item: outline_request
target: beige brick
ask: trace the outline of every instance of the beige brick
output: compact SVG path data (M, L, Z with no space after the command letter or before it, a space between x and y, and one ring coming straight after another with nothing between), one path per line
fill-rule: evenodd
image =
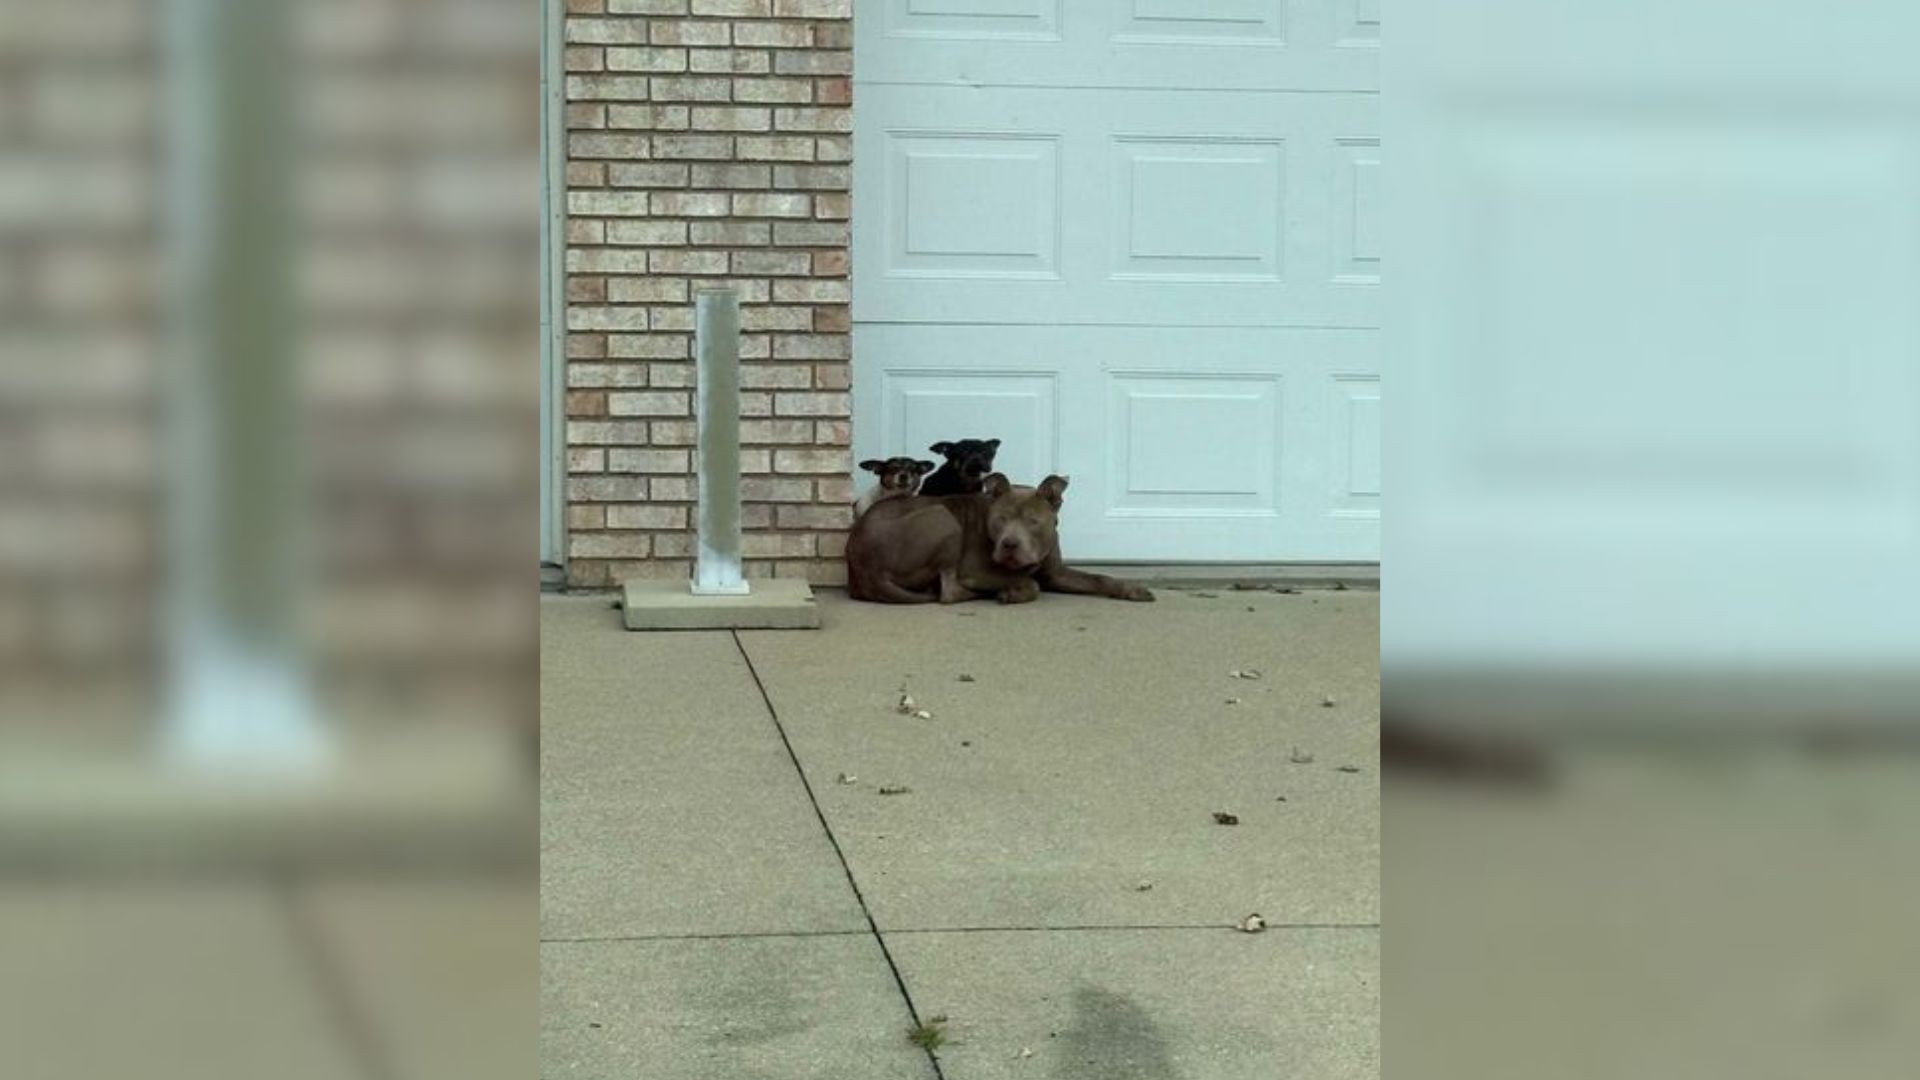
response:
M609 343L609 354L617 359L687 359L690 355L690 338L684 334L651 333L643 335L625 334L612 336ZM650 322L659 322L659 309L654 309L650 315Z
M651 421L651 434L654 446L693 446L697 439L697 426L690 421L666 420Z
M606 186L608 168L604 162L592 161L568 161L564 172L568 188L594 188Z
M703 160L726 160L734 156L733 138L723 136L700 135L656 135L651 139L652 156L659 159L696 161Z
M737 194L732 197L732 212L735 217L768 217L801 218L809 216L812 211L812 197L807 195L782 193L753 193L749 194Z
M822 277L845 277L849 272L849 254L844 248L817 252L812 261L812 275Z
M741 160L785 161L808 162L814 160L814 140L806 137L782 137L744 136L739 139L737 152Z
M771 73L771 56L767 52L755 50L709 49L694 49L689 51L689 67L691 72L712 73L725 73L741 75L765 75Z
M602 304L606 302L607 296L606 280L601 277L569 276L566 281L566 298L569 302L580 303Z
M717 275L728 271L728 258L725 252L682 249L659 249L651 252L649 263L652 272L658 274Z
M566 88L568 99L576 101L604 101L641 102L649 99L648 79L642 76L576 75L567 77Z
M569 359L583 358L592 359L605 358L607 348L607 334L569 333L566 339L566 354Z
M567 471L572 474L595 474L605 472L607 451L599 448L569 448L566 452Z
M693 0L692 7L693 14L709 16L765 17L771 14L771 0Z
M650 85L651 94L656 101L725 102L731 100L732 80L722 77L699 76L675 78L655 78Z
M807 279L783 279L772 282L773 297L776 302L789 303L846 303L850 301L850 288L845 280Z
M572 158L644 159L649 156L647 142L639 135L603 133L575 133L568 136L568 154Z
M609 298L617 303L655 304L662 303L685 303L689 301L690 289L689 283L683 279L660 277L630 278L613 278L609 283Z
M605 70L604 49L598 46L570 46L565 48L563 56L563 67L568 72L600 72Z
M815 208L815 217L822 220L847 221L851 215L851 197L845 194L830 194L822 193L816 197Z
M816 481L818 492L817 501L823 504L840 505L845 504L849 505L854 501L855 495L854 481L849 477L823 478Z
M662 216L708 217L726 216L729 209L728 196L724 194L685 192L653 192L650 196L653 213Z
M648 196L645 192L622 191L576 191L568 193L568 211L572 214L582 216L646 216L648 212Z
M777 415L792 417L844 417L850 415L850 396L845 393L830 393L808 392L804 393L781 393L777 395L776 406ZM616 414L621 414L617 404L618 394L614 396L609 408Z
M769 130L771 125L771 111L765 108L751 107L715 107L708 106L692 108L692 121L694 128L703 131L749 132L763 132Z
M605 229L604 222L569 219L567 223L566 238L569 244L598 244L604 242Z
M593 331L598 330L617 330L642 331L648 328L647 309L638 307L624 307L571 305L568 309L566 323L569 330Z
M650 321L656 330L671 330L689 334L694 329L694 314L690 305L679 307L656 307L650 311ZM723 282L709 281L702 284L711 287L724 287Z
M821 364L814 367L815 376L814 387L821 390L845 390L850 388L851 371L847 364Z
M690 165L683 163L662 162L628 163L617 162L606 166L608 181L615 187L654 188L675 188L688 186L690 175ZM684 224L678 224L683 233L681 239L672 242L684 243Z
M781 18L848 19L852 17L852 0L774 0L774 15Z
M853 24L847 21L821 23L817 25L814 45L821 49L852 49L854 41Z
M688 524L688 511L685 506L665 505L615 505L607 508L606 517L608 527L615 529L648 530L670 530L685 529Z
M577 362L567 365L567 383L570 387L597 388L643 387L647 385L647 373L644 365L634 364Z
M688 0L607 0L609 11L616 14L655 15L683 15L688 13Z
M616 476L570 477L566 482L567 494L569 501L584 502L637 502L646 501L648 480L644 478Z
M822 421L815 424L814 441L817 445L846 447L851 445L851 423L847 421Z
M732 254L732 270L735 274L781 276L805 276L811 271L812 258L807 252L775 251L740 251Z
M816 48L805 50L783 50L776 53L774 69L780 75L831 76L848 76L852 74L852 55L851 51L822 49L816 34ZM609 48L609 54L618 50Z
M690 477L656 477L651 480L652 502L692 502L695 498L695 481Z
M814 88L814 99L824 105L839 104L843 105L851 103L852 98L851 79L842 76L819 79Z
M607 507L600 505L591 506L571 506L567 508L566 521L569 530L590 530L604 528L605 524Z
M606 394L595 391L569 391L566 395L564 403L565 413L568 417L590 418L606 416Z
M784 107L774 109L774 125L779 131L814 132L843 132L852 130L852 113L850 109L814 107Z
M714 189L764 189L771 185L771 167L766 165L738 164L702 164L693 167L691 181L695 187Z
M585 15L602 14L606 11L605 0L566 0L564 8L569 15Z
M566 568L566 579L568 587L579 589L591 589L608 587L614 583L610 573L610 564L605 561L580 558L569 558Z
M812 385L811 369L803 365L745 364L740 367L740 383L742 387L753 389L810 389Z
M849 339L844 335L811 334L789 335L775 335L773 342L773 356L777 359L808 360L824 360L847 359L851 353Z
M773 243L780 246L843 247L848 244L850 233L847 225L832 223L814 223L781 222L774 224Z
M730 28L726 23L688 20L655 20L651 23L649 39L654 46L706 46L731 44Z
M623 48L611 47L606 50L606 62L608 70L617 72L621 71L653 73L682 73L688 70L687 50L683 48ZM654 97L659 98L657 85L653 89Z
M739 355L741 360L765 360L771 358L770 338L766 334L741 334L739 341Z
M803 443L808 440L811 422L803 420L742 420L740 428L742 444L769 445Z
M813 529L842 530L850 528L852 521L851 506L802 506L786 505L778 508L776 521L781 529Z
M609 395L609 412L616 416L684 416L690 414L691 400L687 393L675 391L646 391L642 392L617 392Z
M692 388L695 383L695 375L693 365L686 363L654 363L649 366L649 385L658 388Z
M565 25L565 40L570 43L585 44L644 44L647 40L648 24L645 20L618 19L568 18Z
M811 534L773 533L742 533L742 554L750 558L810 557L816 552L815 539Z
M619 558L647 558L651 552L650 537L642 533L620 532L584 532L571 534L568 539L570 556L576 557Z
M750 331L806 331L812 328L812 307L780 307L749 305L742 308L742 329ZM756 253L739 253L735 255L737 268L739 255Z
M846 136L830 136L825 135L815 138L816 158L819 162L839 163L850 162L852 158L852 148L851 139Z
M806 80L788 79L735 79L733 86L733 97L736 102L754 102L775 104L786 103L810 103L813 99L814 86Z
M566 264L568 270L574 272L625 273L646 273L646 252L603 248L570 248L567 253Z
M742 507L741 520L743 528L754 529L764 529L773 527L774 506L764 505L746 505Z
M842 166L808 166L780 165L773 168L773 185L780 189L818 191L845 191L850 188L851 178L849 168Z
M608 125L607 109L604 105L593 103L568 103L565 108L565 119L566 127L571 130L586 129L605 129Z
M612 564L610 571L611 582L616 585L630 579L685 579L689 576L691 564L687 560L658 558L640 562L619 562Z
M608 452L608 470L615 473L656 473L683 474L691 470L690 450L641 449L616 449Z
M741 46L781 48L807 48L813 44L814 36L813 28L805 23L789 22L735 22L733 26L735 44Z
M813 486L811 481L803 479L753 477L741 480L741 499L750 502L797 503L807 503L813 500Z
M685 131L691 127L691 109L684 105L616 105L608 107L608 123L614 129L656 131Z
M781 473L837 473L849 471L852 467L849 450L841 449L799 449L781 448L774 451L775 471Z
M692 223L690 242L695 245L762 247L771 243L772 227L769 222L723 222L697 221Z
M844 558L847 534L843 532L821 534L818 538L818 554L825 558Z
M655 557L663 559L673 557L684 557L692 555L695 538L692 534L681 532L656 534L653 538Z
M771 451L766 449L750 448L743 448L740 453L741 471L742 475L765 475L771 473Z
M826 587L844 587L847 582L847 569L844 561L827 562L823 561L810 564L806 578L815 585Z

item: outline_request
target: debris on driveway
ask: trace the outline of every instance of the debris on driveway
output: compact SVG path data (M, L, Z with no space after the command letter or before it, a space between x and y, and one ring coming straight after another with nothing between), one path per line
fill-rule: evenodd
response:
M878 794L885 796L901 795L911 793L911 788L904 785L883 785L878 790Z
M1133 891L1140 892L1144 892L1151 891L1154 886L1152 882L1143 880L1133 886Z
M1235 679L1250 680L1258 680L1262 678L1260 671L1249 669L1236 669L1229 673L1230 677Z
M1237 697L1230 697L1224 700L1226 705L1237 705L1241 703L1241 699Z
M1246 933L1261 933L1266 927L1266 922L1262 916L1257 913L1253 913L1248 915L1236 925L1238 929Z
M1362 771L1360 767L1351 765L1341 765L1336 770L1343 773L1358 773Z
M1331 708L1336 706L1336 699L1330 695L1323 697L1320 704L1324 708Z
M1314 755L1308 752L1301 751L1297 746L1291 749L1288 761L1293 764L1310 764L1315 760Z
M1209 599L1218 598L1218 594L1213 592L1207 592L1203 591L1194 593L1193 595L1198 598L1204 598Z
M920 708L911 695L903 692L901 697L896 707L896 712L902 715L909 715L921 719L932 719L932 713L927 710Z
M1226 812L1214 812L1212 816L1215 823L1225 826L1234 826L1240 824L1239 819L1236 815Z
M975 677L973 675L966 673L962 673L957 677L957 681L965 683L972 683L976 681Z
M836 778L836 783L844 785L849 785L857 783L858 777L845 772L840 772Z

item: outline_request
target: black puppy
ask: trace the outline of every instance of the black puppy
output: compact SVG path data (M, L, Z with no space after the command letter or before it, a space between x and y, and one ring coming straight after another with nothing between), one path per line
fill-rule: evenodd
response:
M1001 440L997 439L983 440L965 439L954 442L937 442L930 447L931 452L944 456L945 462L922 483L918 495L931 496L980 493L985 477L994 471L994 459Z

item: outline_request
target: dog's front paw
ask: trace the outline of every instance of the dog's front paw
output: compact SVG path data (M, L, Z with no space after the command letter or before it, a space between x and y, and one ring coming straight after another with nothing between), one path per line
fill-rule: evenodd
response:
M1016 604L1030 602L1038 598L1040 590L1036 584L1029 580L1005 588L1000 591L997 598L1001 604Z
M1132 583L1121 583L1118 594L1118 598L1129 601L1138 602L1154 602L1156 598L1152 592L1144 586Z

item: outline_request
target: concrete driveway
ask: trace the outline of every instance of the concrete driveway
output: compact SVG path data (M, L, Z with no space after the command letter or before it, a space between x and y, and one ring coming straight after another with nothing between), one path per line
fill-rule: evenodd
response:
M625 633L607 598L547 597L542 610L542 1076L753 1080L1046 1077L1061 1080L1219 1080L1377 1076L1379 933L1377 594L1370 591L1163 590L1154 606L1048 595L1034 605L891 608L823 593L820 631ZM908 1041L910 1027L937 1019L945 1042L929 1054ZM1259 935L1232 928L1256 911L1269 927ZM931 718L899 713L903 691Z

